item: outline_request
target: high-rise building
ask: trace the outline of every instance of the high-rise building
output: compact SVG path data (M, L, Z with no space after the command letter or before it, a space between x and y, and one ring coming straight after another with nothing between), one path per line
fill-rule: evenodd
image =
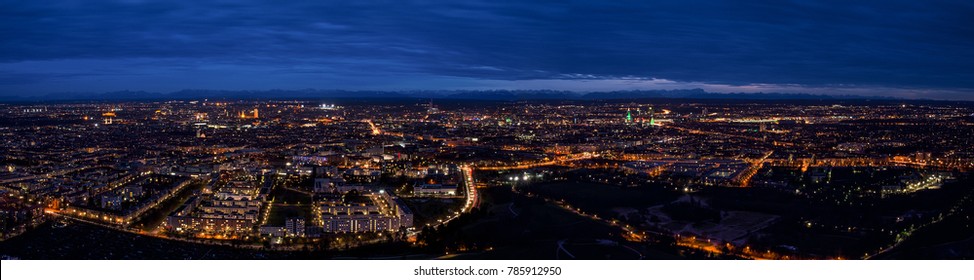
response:
M300 217L290 217L286 219L284 229L287 235L292 236L305 236L305 222L304 218Z
M649 110L649 114L650 118L649 125L655 125L655 120L654 111L653 107L650 107Z

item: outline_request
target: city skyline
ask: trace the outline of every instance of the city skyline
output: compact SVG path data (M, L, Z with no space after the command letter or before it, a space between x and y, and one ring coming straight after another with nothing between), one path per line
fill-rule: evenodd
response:
M191 100L93 101L0 104L0 259L331 259L352 257L366 259L782 259L966 259L971 257L974 166L974 103L889 100L763 100L759 102L712 99L573 100L345 99L328 100L204 99Z
M696 89L720 93L759 92L878 96L913 99L974 100L974 37L971 30L974 5L964 1L870 1L851 4L840 1L786 1L771 5L725 1L613 3L591 2L551 3L466 1L462 3L393 2L343 3L295 3L196 1L189 3L141 1L64 1L55 3L9 3L0 13L0 24L7 35L0 43L0 96L31 98L52 94L132 91L171 92L187 89L224 90L316 89L397 91L410 90L559 90L576 92Z
M331 279L601 279L644 278L783 279L923 279L968 275L974 255L974 0L609 0L374 0L354 1L196 0L72 0L28 1L0 0L0 254L2 279L147 279L180 277L242 280L323 277Z

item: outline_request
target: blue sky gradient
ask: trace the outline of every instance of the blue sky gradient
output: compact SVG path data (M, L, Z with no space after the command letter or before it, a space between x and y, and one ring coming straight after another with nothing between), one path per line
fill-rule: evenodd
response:
M974 2L966 1L558 1L24 1L0 0L0 95L29 96L60 92L98 92L123 90L172 91L183 89L259 90L308 88L363 90L464 89L548 89L581 91L700 88L717 92L789 92L870 95L916 98L974 100Z

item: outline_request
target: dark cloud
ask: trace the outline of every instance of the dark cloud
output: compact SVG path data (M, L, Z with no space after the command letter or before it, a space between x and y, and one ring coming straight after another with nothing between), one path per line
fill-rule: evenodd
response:
M432 88L461 85L484 85L494 81L556 80L657 78L677 82L744 86L757 84L815 88L848 87L917 90L946 90L963 94L974 89L974 4L966 1L790 1L347 1L299 3L288 1L39 1L5 1L0 13L0 73L5 73L0 89L27 91L57 90L60 85L83 86L86 72L120 74L108 80L118 87L135 86L154 75L190 84L181 87L235 88L234 78L216 78L221 75L261 79L282 89L290 86L337 88L383 83L404 83ZM125 81L132 75L139 76L138 83ZM202 74L215 78L207 81L195 78Z

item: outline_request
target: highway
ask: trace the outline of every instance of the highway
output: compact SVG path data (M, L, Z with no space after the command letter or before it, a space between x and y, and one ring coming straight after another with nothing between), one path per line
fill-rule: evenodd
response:
M464 205L462 209L454 214L443 220L439 224L445 224L455 219L464 213L467 213L479 205L479 196L474 185L473 176L473 169L466 165L462 165L460 169L462 175L465 188L466 188L464 198Z
M534 163L502 166L477 166L475 170L492 171L509 170L526 169L544 166L558 165L561 164L574 161L585 160L595 158L600 155L596 153L592 153L586 152L584 153L576 154L564 156L564 157L552 160Z

